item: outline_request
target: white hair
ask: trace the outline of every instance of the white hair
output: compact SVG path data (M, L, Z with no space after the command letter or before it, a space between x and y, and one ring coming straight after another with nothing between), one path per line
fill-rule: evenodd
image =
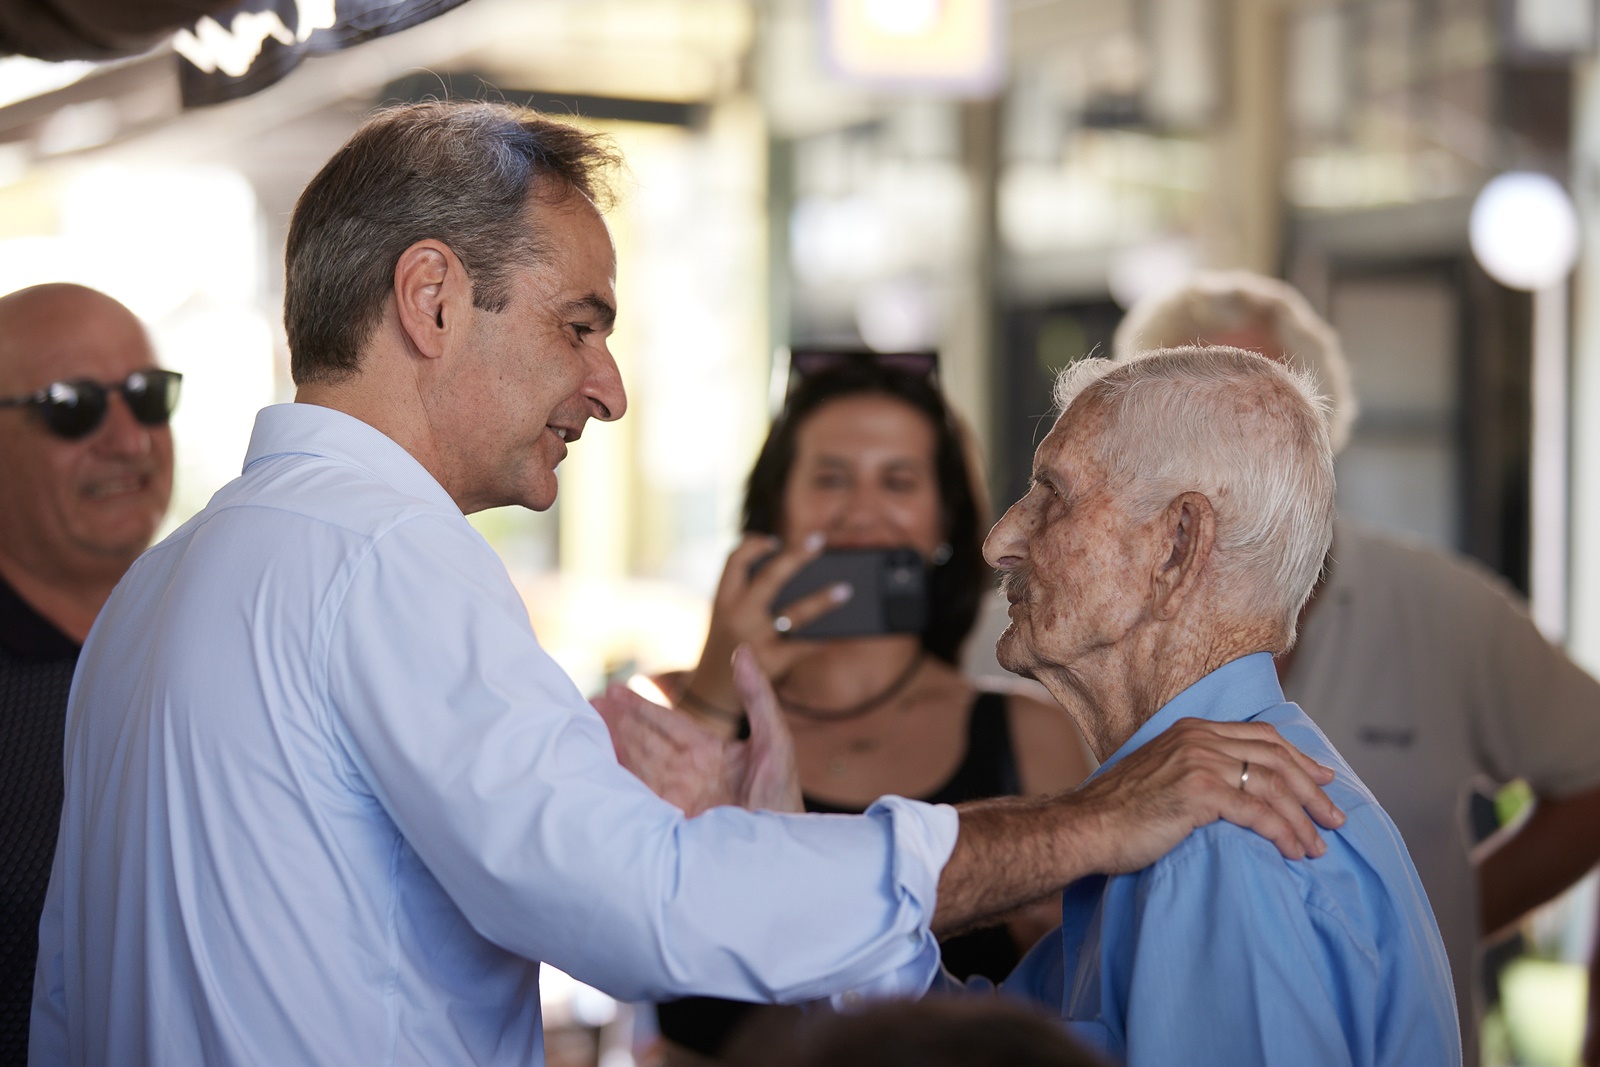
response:
M1335 454L1344 449L1359 411L1348 366L1335 330L1315 312L1299 292L1284 282L1244 270L1200 272L1180 287L1136 303L1120 323L1113 340L1113 360L1125 361L1140 351L1200 343L1219 332L1252 327L1265 328L1291 367L1312 374L1319 390L1329 398L1330 437Z
M1150 520L1183 492L1200 492L1210 500L1216 520L1215 560L1220 588L1245 616L1262 616L1281 629L1286 647L1293 642L1298 614L1311 593L1331 542L1335 484L1325 399L1309 374L1245 350L1213 346L1161 349L1136 354L1121 362L1087 358L1068 366L1056 379L1054 399L1064 418L1076 404L1101 404L1109 420L1096 445L1113 489L1136 523Z

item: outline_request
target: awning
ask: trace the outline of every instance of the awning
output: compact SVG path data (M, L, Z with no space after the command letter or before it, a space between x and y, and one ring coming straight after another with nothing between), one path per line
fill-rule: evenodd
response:
M461 0L0 0L0 54L13 53L51 60L119 58L150 49L172 34L184 107L197 107L247 96L280 80L305 56L333 52L422 23L465 2Z

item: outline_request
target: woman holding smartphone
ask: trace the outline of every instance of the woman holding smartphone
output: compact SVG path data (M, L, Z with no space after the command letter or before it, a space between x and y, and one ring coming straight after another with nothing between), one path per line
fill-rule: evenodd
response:
M1056 792L1079 783L1093 762L1074 725L1060 708L1023 695L982 691L955 666L993 579L980 550L987 527L982 489L968 458L963 432L934 380L934 353L795 352L790 391L750 474L743 513L744 538L727 561L715 598L707 641L695 669L660 680L678 707L733 737L744 720L731 676L731 652L740 643L748 644L774 685L793 737L808 811L860 812L885 793L949 804L988 796ZM835 584L777 608L773 604L788 581L827 551L913 548L927 564L927 621L920 633L881 633L808 640L806 627L864 592ZM959 977L1003 978L1033 941L1059 921L1059 908L1051 901L1000 926L946 941L945 965ZM678 1064L715 1054L750 1006L693 998L660 1006L661 1029Z

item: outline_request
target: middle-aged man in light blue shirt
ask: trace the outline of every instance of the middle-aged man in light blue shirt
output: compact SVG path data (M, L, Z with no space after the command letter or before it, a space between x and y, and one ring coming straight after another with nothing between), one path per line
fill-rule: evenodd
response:
M1339 773L1330 791L1349 817L1315 864L1290 864L1259 838L1219 823L1203 827L1141 871L1080 879L1063 894L1063 926L1036 946L1003 987L1054 1009L1085 1044L1133 1067L1304 1065L1320 1067L1458 1067L1462 1055L1450 973L1435 920L1396 826L1305 713L1282 697L1271 655L1292 645L1297 614L1312 588L1331 539L1334 477L1325 410L1312 381L1253 353L1221 347L1157 350L1122 364L1085 359L1062 374L1056 396L1062 415L1037 451L1032 487L989 534L985 555L1003 574L1012 620L996 648L1003 666L1042 681L1074 716L1102 763L1098 777L1116 773L1188 717L1219 723L1265 722ZM1254 765L1239 770L1238 788L1254 788Z
M782 807L796 800L769 691L746 658L739 667L754 737L724 746L722 788L668 804L618 764L607 726L539 646L506 571L463 514L502 504L550 507L557 466L588 421L620 418L626 401L607 343L615 312L613 246L593 199L612 153L593 136L521 110L488 104L423 104L380 112L335 154L299 199L287 237L285 317L299 401L260 413L242 472L201 513L137 561L108 602L83 649L67 716L61 829L41 931L29 1060L36 1065L537 1065L543 1061L537 960L623 998L658 999L689 993L775 1001L926 989L939 964L934 934L1031 901L1090 872L1137 870L1219 815L1258 829L1293 857L1323 850L1306 808L1328 827L1342 817L1314 783L1332 778L1261 725L1207 725L1150 746L1078 794L952 809L887 798L862 817L825 818L725 806ZM1253 769L1248 794L1231 781L1244 761Z

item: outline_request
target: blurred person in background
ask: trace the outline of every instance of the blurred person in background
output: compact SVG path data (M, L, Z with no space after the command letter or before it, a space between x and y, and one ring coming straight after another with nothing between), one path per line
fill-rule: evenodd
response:
M1600 685L1537 631L1519 597L1499 578L1473 561L1338 519L1326 569L1301 614L1299 643L1276 663L1286 696L1304 707L1370 787L1400 828L1426 888L1450 956L1468 1064L1477 1064L1476 947L1565 890L1600 859ZM1315 376L1332 403L1330 426L1336 452L1347 442L1358 408L1338 336L1290 285L1241 270L1199 275L1181 289L1151 298L1131 309L1115 335L1113 359L1126 360L1143 350L1193 342L1252 349ZM1500 783L1524 778L1537 798L1531 814L1471 851L1463 822L1467 791L1482 777Z
M860 813L886 793L945 804L1003 795L1052 793L1075 786L1092 770L1092 756L1063 710L1027 697L979 689L955 667L981 601L995 577L981 556L987 497L966 446L966 436L935 381L935 353L796 350L792 385L749 476L741 523L745 538L730 556L719 584L705 648L694 671L658 679L678 704L727 737L736 736L742 719L729 664L734 647L748 645L774 684L797 751L805 808L811 812ZM841 607L834 590L824 589L779 611L772 602L784 584L823 550L909 547L928 563L928 619L922 632L807 640L793 632ZM1012 917L1011 922L949 939L942 944L943 963L956 977L1004 978L1034 941L1060 920L1053 896L1048 904ZM694 998L659 1006L661 1030L681 1063L684 1049L715 1057L734 1026L754 1008L740 1003Z
M837 1014L820 1012L762 1017L741 1028L730 1043L726 1061L732 1067L1104 1067L1106 1062L1085 1050L1065 1034L1053 1018L1025 1004L1002 999L931 996L920 1001L879 1003L858 1012Z
M167 509L172 487L173 453L168 422L178 395L178 375L160 369L144 328L133 314L109 296L77 285L47 283L0 297L0 812L0 1064L25 1064L38 930L57 832L62 796L63 729L69 689L81 645L117 581L151 541Z

